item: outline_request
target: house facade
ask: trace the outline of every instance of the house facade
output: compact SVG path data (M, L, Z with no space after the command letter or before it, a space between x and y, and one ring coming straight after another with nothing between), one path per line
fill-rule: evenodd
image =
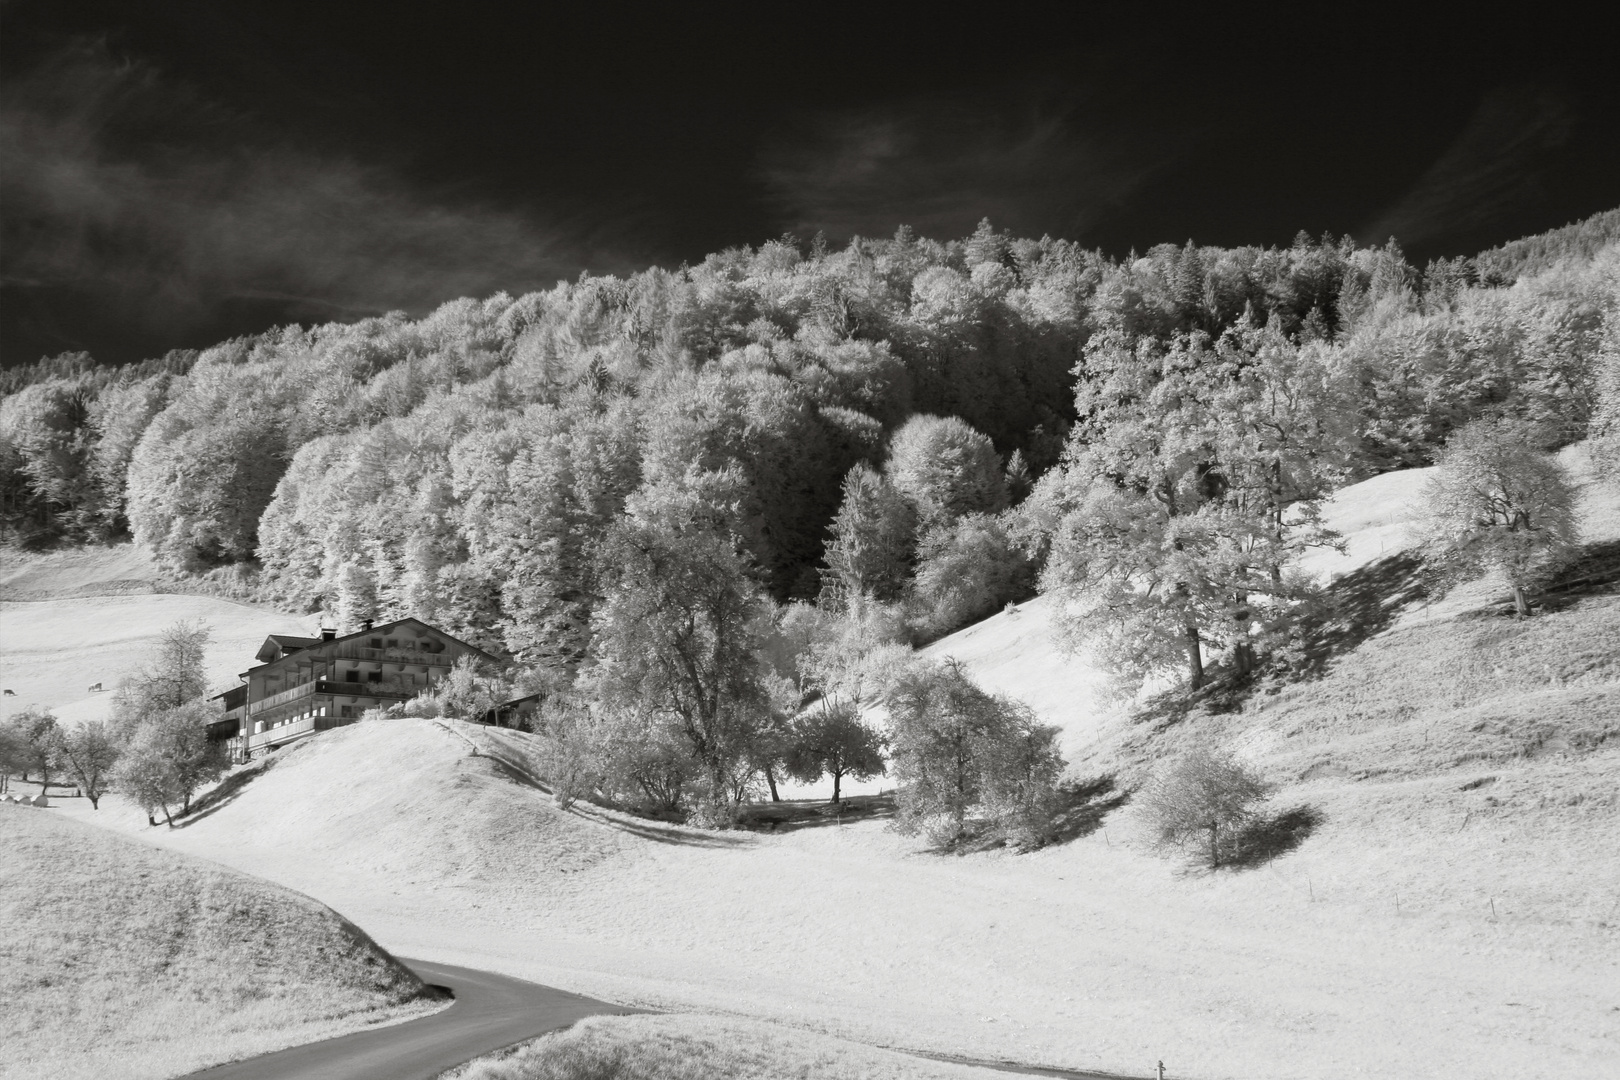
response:
M222 703L222 715L209 726L210 737L228 743L234 760L242 761L261 751L272 749L327 729L351 723L369 709L387 707L413 697L448 675L455 662L463 656L500 663L499 658L412 617L341 636L327 629L319 639L271 634L256 655L259 664L241 674L242 684L214 698Z

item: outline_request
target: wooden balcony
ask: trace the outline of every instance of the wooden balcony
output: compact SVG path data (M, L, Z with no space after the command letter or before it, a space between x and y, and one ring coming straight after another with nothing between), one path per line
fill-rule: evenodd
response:
M317 693L324 694L396 698L407 699L428 688L425 684L403 683L396 679L386 679L379 681L342 681L325 679L316 681Z
M311 681L251 703L248 711L249 715L256 715L266 710L271 709L314 693L318 683Z
M434 653L423 650L392 648L373 649L350 643L336 645L329 655L344 659L398 663L438 667L448 669L453 665L453 659L449 652Z

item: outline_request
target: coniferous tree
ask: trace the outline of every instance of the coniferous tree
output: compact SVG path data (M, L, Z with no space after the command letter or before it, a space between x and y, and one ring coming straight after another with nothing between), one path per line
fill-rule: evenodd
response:
M824 553L825 567L822 580L822 600L835 608L845 608L863 596L885 603L899 599L905 588L916 541L916 515L911 505L886 478L863 463L853 467L845 477L843 501L830 528L831 536Z

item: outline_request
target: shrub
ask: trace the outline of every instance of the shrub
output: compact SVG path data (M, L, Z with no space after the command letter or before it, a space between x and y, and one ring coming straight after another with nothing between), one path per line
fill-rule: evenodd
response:
M1222 839L1229 843L1234 834L1255 815L1258 804L1270 793L1270 786L1255 772L1222 751L1204 748L1189 752L1149 785L1138 805L1162 845L1181 847L1207 838L1210 868L1220 866Z

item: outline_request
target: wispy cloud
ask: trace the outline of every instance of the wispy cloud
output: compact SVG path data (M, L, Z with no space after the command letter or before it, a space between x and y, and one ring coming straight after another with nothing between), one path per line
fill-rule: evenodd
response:
M1448 145L1401 200L1361 231L1363 240L1377 243L1394 236L1405 245L1487 227L1536 198L1541 189L1543 170L1549 158L1568 141L1576 123L1576 107L1567 95L1545 87L1518 86L1498 89L1486 95L1461 133Z
M887 235L903 223L928 236L964 236L981 217L1029 235L1048 231L1074 236L1128 195L1153 171L1154 163L1084 131L1072 102L1042 103L1028 100L993 104L929 98L858 110L809 115L778 131L762 152L760 171L789 228L806 233L820 229L835 237Z
M421 310L453 297L550 285L598 255L579 234L501 207L434 199L386 168L272 139L143 64L115 62L100 46L80 43L7 82L0 121L5 212L0 278L10 288L69 288L91 296L151 329L182 331L187 325L208 324L219 305L241 300L272 301L291 318L326 319L398 309Z

